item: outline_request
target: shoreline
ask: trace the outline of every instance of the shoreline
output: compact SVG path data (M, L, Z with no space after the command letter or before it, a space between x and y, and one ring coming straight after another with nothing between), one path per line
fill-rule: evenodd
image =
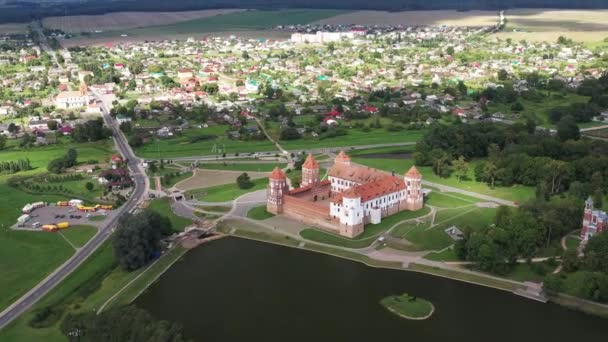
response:
M430 313L425 316L421 317L410 317L406 315L400 313L396 310L388 306L380 304L384 307L389 311L398 316L405 319L412 320L419 320L417 321L425 320L431 317L435 311L435 308L433 304L429 302L430 306L431 304L431 309Z

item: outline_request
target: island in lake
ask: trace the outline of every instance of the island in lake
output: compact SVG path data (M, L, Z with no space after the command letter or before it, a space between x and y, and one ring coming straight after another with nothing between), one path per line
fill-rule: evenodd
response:
M432 303L424 299L404 293L404 294L396 296L388 296L381 300L380 303L391 312L405 319L418 320L424 320L432 316L435 310L435 309Z

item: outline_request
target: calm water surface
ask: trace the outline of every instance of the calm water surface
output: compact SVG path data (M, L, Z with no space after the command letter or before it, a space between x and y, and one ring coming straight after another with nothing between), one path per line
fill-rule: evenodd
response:
M474 341L550 341L608 341L608 321L572 311L554 304L541 304L506 292L412 272L371 268L359 263L307 251L233 238L226 238L202 246L188 253L160 278L136 303L157 317L183 323L187 336L197 341L396 341L429 341L433 342ZM426 321L411 321L398 318L377 303L384 297L405 292L431 300L436 308L435 314Z

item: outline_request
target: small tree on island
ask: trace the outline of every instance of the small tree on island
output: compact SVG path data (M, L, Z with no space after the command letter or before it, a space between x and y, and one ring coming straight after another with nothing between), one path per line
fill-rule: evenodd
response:
M251 180L248 174L245 172L238 176L236 180L237 186L241 189L248 189L254 186L254 184Z

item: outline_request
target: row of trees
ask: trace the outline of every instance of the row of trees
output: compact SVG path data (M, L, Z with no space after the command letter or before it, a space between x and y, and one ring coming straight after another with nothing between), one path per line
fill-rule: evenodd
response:
M30 170L31 168L30 160L27 158L23 158L25 159L20 159L16 161L1 161L0 164L0 173L4 172L13 173Z

